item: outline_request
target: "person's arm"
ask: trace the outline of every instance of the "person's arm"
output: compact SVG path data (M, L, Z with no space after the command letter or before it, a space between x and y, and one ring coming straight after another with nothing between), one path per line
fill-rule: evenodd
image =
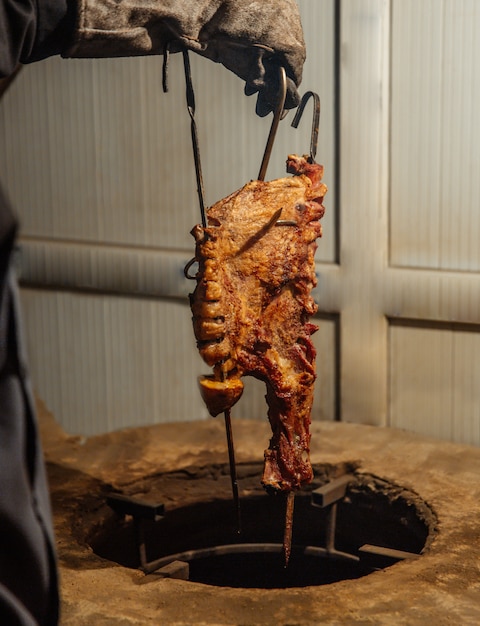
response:
M13 73L18 64L22 64L40 60L50 56L60 54L72 39L75 22L75 5L70 6L68 0L0 0L0 77L6 77Z
M260 92L256 112L263 116L276 106L278 87L278 66L282 65L286 70L288 87L286 109L298 105L297 87L300 83L305 55L305 47L299 13L296 0L78 0L78 18L72 46L65 51L64 56L83 57L129 56L163 53L166 43L170 44L172 52L186 48L222 64L246 81L246 94Z
M257 113L263 116L276 106L278 87L278 65L284 66L287 76L287 92L286 109L298 105L297 88L301 81L305 52L302 27L296 0L0 0L0 75L6 75L14 69L17 63L29 63L59 53L66 57L109 57L162 54L168 43L172 52L186 48L222 64L246 82L245 92L249 95L258 92Z

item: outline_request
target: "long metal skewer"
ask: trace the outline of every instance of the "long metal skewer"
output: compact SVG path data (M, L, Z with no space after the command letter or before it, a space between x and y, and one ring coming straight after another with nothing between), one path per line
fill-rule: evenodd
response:
M321 105L319 96L314 92L308 91L303 96L298 107L291 125L292 127L297 128L303 114L306 105L309 99L313 98L314 102L314 106L311 132L309 162L315 163L318 140L320 116L320 109ZM293 491L289 491L287 495L285 521L283 547L285 566L286 568L289 562L291 551L293 526L294 500L295 496ZM287 220L279 220L276 225L292 223Z
M282 118L286 96L287 88L286 73L284 68L280 66L279 68L280 84L280 92L269 133L266 146L258 176L258 180L263 181L265 178L266 173L279 123Z
M200 208L202 226L206 228L207 224L205 209L203 180L201 166L199 145L197 129L195 118L195 98L191 74L190 59L189 61L188 51L184 50L183 56L186 84L186 93L187 107L191 120L191 134L197 184L197 190Z
M188 51L184 51L183 55L186 85L186 95L188 112L191 119L191 134L198 194L202 225L205 229L207 223L204 198L204 190L197 128L195 120L195 100ZM280 91L259 173L258 180L264 181L279 123L283 115L287 86L285 68L279 67L280 79ZM224 413L232 491L237 517L237 532L241 534L241 514L231 419L231 412L228 408ZM283 546L285 561L287 567L290 558L293 522L294 498L294 493L290 491L287 495L287 501L284 540ZM301 104L294 121L299 121L307 98ZM314 143L312 131L311 158ZM164 66L164 77L166 77L166 70ZM318 135L318 122L317 124L317 137Z
M232 493L236 512L237 524L237 533L241 534L242 529L241 520L241 511L237 477L235 456L230 409L227 409L224 413L224 417L228 450L229 460L230 474Z
M183 51L183 55L186 85L186 95L188 112L191 119L191 134L196 176L197 186L202 225L205 229L207 222L205 207L203 180L201 166L199 145L197 129L195 119L195 101L193 85L191 74L191 69L188 51ZM237 533L241 533L240 503L235 458L230 409L224 411L224 416L229 460L229 464L232 492L237 518Z
M287 567L289 562L291 550L292 540L293 523L294 501L295 496L293 491L289 491L287 494L285 523L284 533L283 548L285 567Z

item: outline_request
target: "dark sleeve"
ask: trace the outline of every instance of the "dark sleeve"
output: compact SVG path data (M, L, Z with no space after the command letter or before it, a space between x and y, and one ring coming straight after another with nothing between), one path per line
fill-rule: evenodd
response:
M43 59L49 56L59 54L72 34L75 17L74 0L0 0L0 77L7 76L13 72L18 63L24 64Z

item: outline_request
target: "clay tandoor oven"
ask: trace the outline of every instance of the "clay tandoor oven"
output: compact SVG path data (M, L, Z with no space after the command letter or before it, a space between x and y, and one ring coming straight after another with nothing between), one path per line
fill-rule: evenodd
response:
M219 419L125 430L88 439L66 436L41 406L41 423L52 496L60 564L63 624L79 626L90 624L250 625L283 624L480 624L480 450L416 437L399 431L341 423L314 423L312 430L312 458L316 475L313 485L296 496L292 554L288 568L283 567L282 544L285 498L266 495L260 485L262 458L269 436L268 423L235 419L234 430L241 500L242 533L238 535L231 495L223 424Z

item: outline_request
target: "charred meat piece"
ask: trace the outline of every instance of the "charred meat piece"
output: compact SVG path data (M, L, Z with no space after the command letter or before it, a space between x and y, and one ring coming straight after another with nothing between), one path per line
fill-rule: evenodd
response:
M265 452L265 464L262 482L267 489L289 491L311 481L312 471L309 456L310 433L309 429L315 377L315 350L310 336L318 328L308 321L317 309L310 292L316 283L314 256L321 230L320 220L324 212L322 201L327 190L322 181L323 167L291 154L287 161L287 171L294 175L268 182L254 181L212 206L207 213L208 227L197 226L191 231L196 240L196 256L199 266L196 289L191 296L194 331L201 356L213 369L213 375L199 379L202 395L212 416L227 410L240 398L243 389L242 376L251 375L265 382L269 419L273 433L269 447Z

